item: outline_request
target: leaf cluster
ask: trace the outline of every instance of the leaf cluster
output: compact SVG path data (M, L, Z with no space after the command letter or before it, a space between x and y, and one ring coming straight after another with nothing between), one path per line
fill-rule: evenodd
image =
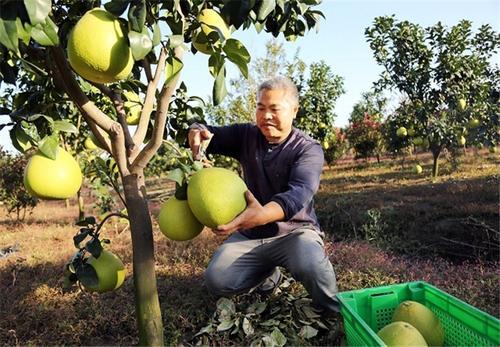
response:
M319 314L311 305L311 300L307 298L307 291L290 277L286 278L270 297L264 297L254 292L236 297L234 299L222 298L218 300L216 310L207 325L202 328L195 336L195 345L225 345L230 344L239 345L264 346L311 345L321 330L325 331L331 328L330 323Z

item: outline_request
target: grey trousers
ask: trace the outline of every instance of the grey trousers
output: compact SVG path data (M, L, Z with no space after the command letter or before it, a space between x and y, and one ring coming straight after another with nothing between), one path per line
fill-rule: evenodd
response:
M335 274L332 265L325 252L322 238L317 232L309 228L302 228L285 235L262 239L250 239L237 232L232 234L215 252L205 272L205 283L209 291L216 296L228 296L245 292L257 286L274 282L274 286L280 276L278 266L283 267L289 271L294 278L302 283L312 298L314 306L335 312L339 312L339 305L335 296L338 291Z

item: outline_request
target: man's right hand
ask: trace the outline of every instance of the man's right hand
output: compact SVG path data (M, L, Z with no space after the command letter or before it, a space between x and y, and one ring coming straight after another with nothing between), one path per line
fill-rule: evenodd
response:
M203 152L208 146L209 142L213 135L208 129L193 128L189 130L188 136L188 140L190 148L193 154L193 158L196 160L200 160L202 158Z

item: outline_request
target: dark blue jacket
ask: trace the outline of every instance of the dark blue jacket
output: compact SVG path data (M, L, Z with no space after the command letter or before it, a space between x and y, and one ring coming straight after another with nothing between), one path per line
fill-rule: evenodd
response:
M320 229L314 209L313 197L318 189L324 161L323 149L319 143L298 129L294 128L288 138L280 144L270 144L254 124L236 124L222 127L206 126L214 134L207 149L207 153L220 154L232 157L238 160L242 166L244 179L249 189L263 206L273 200L283 208L285 216L284 221L276 222L246 230L240 231L249 238L265 238L287 233L299 227L308 226L314 229L321 234Z

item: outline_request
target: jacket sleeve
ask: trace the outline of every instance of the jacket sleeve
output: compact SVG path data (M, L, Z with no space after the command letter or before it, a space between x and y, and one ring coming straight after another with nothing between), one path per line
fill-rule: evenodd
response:
M324 155L320 144L316 142L311 144L298 154L294 162L290 171L288 187L286 191L274 195L271 200L279 204L282 208L285 214L285 221L289 220L309 203L313 198L319 187L322 170L324 162Z
M206 128L214 134L207 148L207 153L214 154L219 154L232 157L240 161L243 146L246 140L246 124L234 124L232 125L224 126L220 127L207 125Z

